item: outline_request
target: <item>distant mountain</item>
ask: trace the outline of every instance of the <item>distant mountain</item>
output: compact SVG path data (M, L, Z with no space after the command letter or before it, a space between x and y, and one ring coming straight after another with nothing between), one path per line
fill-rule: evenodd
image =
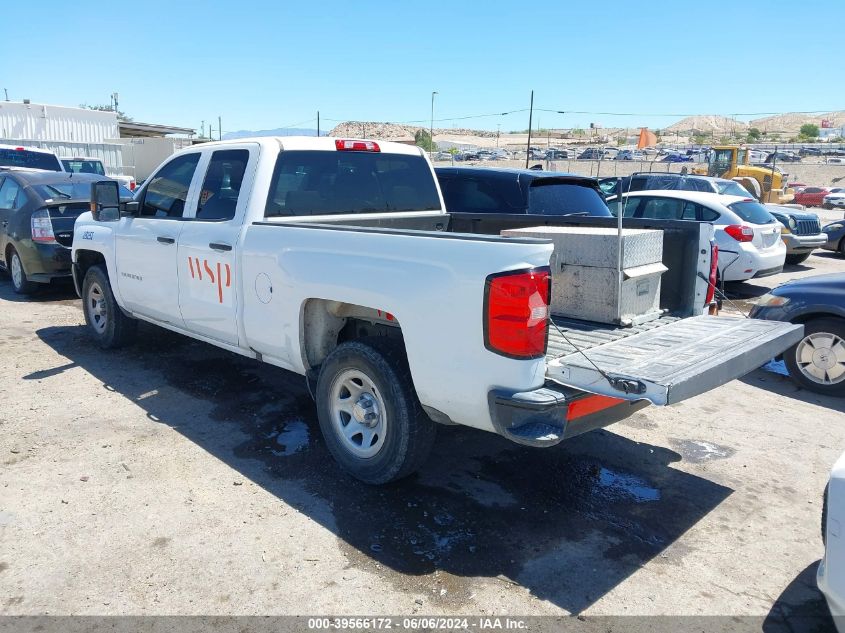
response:
M224 140L252 137L271 136L316 136L317 132L316 128L279 128L275 129L254 131L248 130L242 130L234 132L228 132L223 135ZM327 132L321 130L321 136L327 136Z

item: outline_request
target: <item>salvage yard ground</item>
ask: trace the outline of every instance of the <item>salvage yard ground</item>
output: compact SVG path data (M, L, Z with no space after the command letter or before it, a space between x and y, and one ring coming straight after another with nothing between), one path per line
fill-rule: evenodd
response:
M441 427L432 458L420 474L388 487L370 488L340 473L320 438L313 405L300 377L152 327L142 327L140 344L117 352L101 353L89 343L78 300L70 289L55 289L24 302L0 279L0 461L0 613L7 614L456 614L726 614L765 617L802 612L821 617L826 611L814 580L822 550L820 535L821 496L830 468L845 445L845 402L802 391L785 377L759 370L716 390L667 409L650 408L625 421L546 450L519 447L493 435L465 428ZM731 289L732 295L745 300L790 277L845 270L845 260L823 251L781 275Z

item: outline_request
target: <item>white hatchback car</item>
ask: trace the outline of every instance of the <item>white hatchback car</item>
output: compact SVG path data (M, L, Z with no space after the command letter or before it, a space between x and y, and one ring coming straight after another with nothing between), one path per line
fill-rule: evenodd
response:
M786 247L781 237L781 225L762 204L750 197L677 190L654 190L633 192L622 196L626 199L624 217L667 220L682 220L706 222L714 225L716 243L719 249L718 268L720 279L724 281L741 281L776 274L782 271L786 256ZM607 204L615 216L618 212L618 202L612 199Z

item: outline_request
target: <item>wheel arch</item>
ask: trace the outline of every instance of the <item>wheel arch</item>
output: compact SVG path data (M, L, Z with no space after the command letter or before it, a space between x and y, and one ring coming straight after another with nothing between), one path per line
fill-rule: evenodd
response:
M81 297L82 284L88 269L95 265L102 264L108 276L107 264L105 257L101 252L92 250L77 250L75 254L75 260L72 267L73 280L78 293Z
M392 313L383 309L338 301L315 298L304 300L300 313L300 347L303 365L308 375L316 377L316 373L324 360L338 345L344 342L361 338L377 336L389 337L401 345L402 352L406 353L405 343L400 323Z

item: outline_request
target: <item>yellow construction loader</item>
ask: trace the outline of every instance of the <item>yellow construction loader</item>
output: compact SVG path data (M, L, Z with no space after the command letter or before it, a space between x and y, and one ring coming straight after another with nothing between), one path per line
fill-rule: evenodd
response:
M794 192L786 186L788 174L781 172L774 163L771 167L763 167L751 165L749 161L749 150L745 147L733 145L734 146L714 146L711 152L707 169L693 169L694 173L736 180L753 192L760 201L783 204L790 203L794 200Z

